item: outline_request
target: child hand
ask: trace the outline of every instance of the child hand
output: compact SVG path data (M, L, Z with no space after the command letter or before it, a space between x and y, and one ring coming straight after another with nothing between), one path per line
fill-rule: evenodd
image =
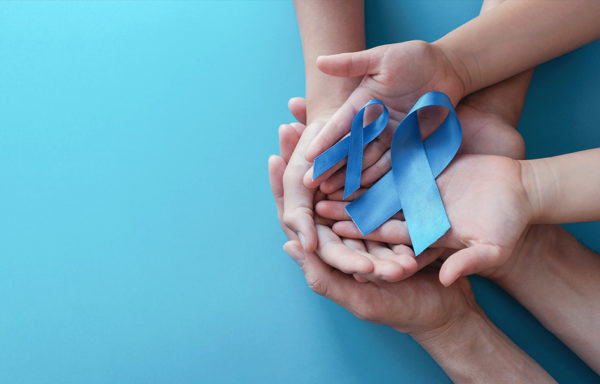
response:
M385 103L390 113L390 123L394 129L422 94L434 90L441 91L447 94L455 104L464 96L464 87L462 79L444 52L435 45L420 41L411 41L402 43L382 46L364 51L319 57L317 67L326 74L342 77L362 77L361 83L314 138L306 150L306 159L311 162L321 153L334 144L347 133L355 115L366 102L375 98ZM430 131L437 126L442 116L438 113L434 113L428 119L425 115L423 120L431 121ZM311 180L313 174L309 172L305 178L305 183ZM427 137L428 124L424 124L422 131ZM382 155L386 147L382 147L378 157Z
M530 73L525 73L470 95L462 99L456 109L463 130L463 139L459 154L490 154L520 159L524 158L525 150L524 141L516 128L520 115ZM369 144L366 148L361 179L361 185L370 186L391 169L391 157L388 147L391 140L381 135L381 141L374 145ZM345 182L346 168L344 167L330 176L324 176L314 181L317 183L325 177L324 181L319 183L320 190L326 194L331 194L343 187ZM379 153L375 148L383 148ZM343 161L338 166L344 165ZM305 179L305 185L309 182ZM301 111L296 107L297 112Z

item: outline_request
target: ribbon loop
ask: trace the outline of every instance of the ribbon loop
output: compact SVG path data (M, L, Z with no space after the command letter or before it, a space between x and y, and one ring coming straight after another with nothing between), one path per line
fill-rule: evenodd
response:
M344 193L344 199L361 187L360 183L362 171L363 150L365 146L381 134L387 125L389 118L389 112L384 103L376 99L373 99L366 103L357 114L353 120L350 135L342 140L320 155L314 160L313 180L321 175L343 159L348 157ZM366 108L372 105L380 105L384 108L378 118L368 125L363 127L363 119Z
M450 225L435 179L447 166L457 153L462 141L462 130L458 118L450 100L443 92L429 92L421 97L395 131L391 147L392 169L367 191L347 206L346 210L363 235L367 235L402 209L404 214L414 251L418 255L445 234ZM418 119L418 111L428 106L441 106L448 110L447 117L432 135L426 140L422 141Z

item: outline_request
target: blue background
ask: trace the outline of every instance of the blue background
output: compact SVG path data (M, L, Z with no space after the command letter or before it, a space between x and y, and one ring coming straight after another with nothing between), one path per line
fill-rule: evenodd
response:
M391 380L402 382L446 382L447 376L411 338L360 320L308 290L298 267L280 249L284 241L267 181L267 156L278 151L276 132L279 124L293 119L285 107L288 97L304 94L302 53L291 1L55 2L0 2L0 383L175 383L222 382L351 383ZM527 139L529 157L547 156L600 146L600 114L596 113L600 43L595 43L539 67L532 82L520 128ZM397 1L368 1L367 10L368 43L374 45L412 39L434 40L478 14L479 1ZM585 383L599 378L507 295L483 279L474 278L477 296L491 318L559 381ZM580 240L599 251L599 223L568 226Z

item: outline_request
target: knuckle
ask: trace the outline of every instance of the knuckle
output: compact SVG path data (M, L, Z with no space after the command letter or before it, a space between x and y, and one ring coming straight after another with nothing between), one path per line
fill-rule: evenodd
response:
M382 156L386 151L389 147L389 144L385 143L380 140L374 140L372 143L374 149L374 153L377 157L378 158Z
M325 281L317 276L314 276L310 275L306 277L307 283L310 289L314 292L322 296L328 297L327 296L327 285Z
M305 161L300 158L296 156L292 155L292 157L288 163L285 169L283 176L283 182L284 186L298 188L302 187L303 183L303 179L304 173L311 167Z
M506 151L510 153L510 156L515 158L520 159L524 158L525 154L525 142L521 134L515 130L511 132L510 145L510 151L508 150Z
M288 211L283 213L282 218L283 223L286 227L293 228L295 223L295 218L293 214Z
M284 185L294 181L297 178L295 173L294 172L294 165L291 161L290 163L288 163L284 171L283 176L283 181Z
M355 314L359 319L370 322L377 323L381 322L381 316L379 312L375 310L372 306L368 305L365 306L355 311Z

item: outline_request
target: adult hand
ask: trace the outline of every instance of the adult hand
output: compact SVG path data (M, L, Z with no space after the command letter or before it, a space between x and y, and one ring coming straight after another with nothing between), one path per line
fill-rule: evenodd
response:
M297 122L280 125L279 132L280 152L281 156L271 156L269 159L269 175L271 187L275 198L279 220L283 230L289 240L300 240L294 231L288 228L284 220L285 215L284 192L284 185L283 181L285 172L294 151L300 139L306 128L304 124ZM360 275L367 276L374 272L374 267L369 258L362 254L356 252L340 243L336 249L342 249L345 251L343 255L340 253L326 253L324 257L333 256L326 260L332 265L336 266L347 273L352 274L359 280L364 281L365 277L360 277ZM289 101L290 109L301 122L305 120L306 107L303 99L296 98Z
M348 274L354 275L355 279L360 282L383 280L390 282L398 281L410 276L432 261L440 254L439 250L427 251L416 260L413 251L410 247L403 245L397 245L391 248L382 249L378 248L378 253L382 257L374 257L369 251L373 246L372 242L365 244L361 241L341 238L334 236L326 236L328 240L327 247L320 247L319 257L329 265ZM287 163L299 138L298 133L298 127L303 127L303 123L306 117L306 104L304 98L291 98L288 104L290 110L300 123L292 123L296 128L291 125L282 125L279 130L280 138L280 151L283 161ZM328 199L341 199L341 190L328 196ZM280 163L275 169L286 169ZM287 230L289 239L292 232L282 223ZM350 200L361 193L360 191L346 200ZM317 200L321 200L325 197L321 193ZM284 212L286 207L281 206L280 212ZM323 227L320 232L325 233ZM274 159L276 163L281 161ZM330 222L329 227L334 223Z
M440 271L440 281L447 286L451 284L461 276L480 272L502 265L510 256L533 216L533 210L521 177L521 162L505 157L481 155L463 155L456 158L438 178L438 185L452 228L432 246L458 250L445 261ZM379 241L395 244L410 244L406 222L393 218L364 238L351 221L336 222L333 226L334 232L343 237ZM345 215L349 219L344 208L347 203L331 201L320 201L316 207L317 213L325 217L338 220Z
M401 332L407 332L416 337L443 330L470 314L477 306L468 281L463 279L449 288L444 288L438 281L435 273L425 271L399 283L382 282L361 284L351 277L327 265L321 258L321 253L327 253L329 257L348 257L348 252L345 246L340 246L341 240L326 225L318 224L319 247L317 253L305 251L297 240L288 241L284 246L284 250L300 265L310 288L344 307L360 318L392 327ZM269 160L269 174L272 189L280 217L283 209L282 198L283 185L282 181L283 171L286 165L285 158L273 155ZM375 242L366 242L366 250L372 258L386 258L393 250ZM287 232L290 236L293 240L293 233Z
M315 190L321 181L326 180L343 167L344 161L336 165L322 175L315 181L306 179L306 175L312 165L305 157L306 149L315 136L322 128L332 115L334 111L322 112L306 128L297 141L297 145L292 148L292 152L284 172L283 187L285 192L283 202L285 207L282 219L285 226L297 234L304 249L312 252L317 246L316 232L313 213L315 200ZM391 141L392 133L391 129L386 129L382 134L368 146L364 153L363 166L368 167L376 163ZM301 124L306 124L306 101L302 98L291 98L288 104L290 110ZM280 129L280 136L287 128L283 125Z

